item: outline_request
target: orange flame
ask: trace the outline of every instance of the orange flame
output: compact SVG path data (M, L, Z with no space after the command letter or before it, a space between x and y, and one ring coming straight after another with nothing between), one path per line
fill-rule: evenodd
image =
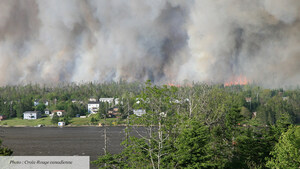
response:
M250 82L249 81L245 76L239 75L241 76L234 76L228 81L224 83L224 86L241 85L246 85Z
M167 86L169 86L180 87L182 86L178 84L168 83Z

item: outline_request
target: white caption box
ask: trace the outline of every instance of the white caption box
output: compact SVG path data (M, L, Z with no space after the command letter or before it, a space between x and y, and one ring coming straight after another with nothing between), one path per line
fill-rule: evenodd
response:
M0 168L11 169L89 169L90 163L90 157L88 156L0 156Z

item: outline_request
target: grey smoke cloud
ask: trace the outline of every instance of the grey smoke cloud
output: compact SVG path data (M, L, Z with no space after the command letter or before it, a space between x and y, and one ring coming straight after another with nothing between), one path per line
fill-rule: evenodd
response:
M0 6L0 85L27 83L30 82L45 83L95 81L103 82L108 81L117 81L122 78L130 81L150 79L158 83L173 81L181 82L185 80L211 82L223 82L235 76L243 75L251 81L258 82L270 87L300 84L300 21L300 0L247 0L243 1L237 0L216 1L206 0L195 1L191 0L182 1L178 0L154 0L150 1L130 0L85 0L53 0L49 1L35 0L22 1L16 0L2 0Z

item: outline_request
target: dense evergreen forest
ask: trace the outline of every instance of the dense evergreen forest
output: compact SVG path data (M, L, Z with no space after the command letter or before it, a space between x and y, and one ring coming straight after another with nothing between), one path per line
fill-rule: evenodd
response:
M110 168L300 168L300 129L297 125L300 121L300 89L285 90L281 89L268 89L253 85L236 85L232 86L216 85L210 85L199 83L179 86L161 85L154 85L149 82L145 83L129 83L121 81L112 83L61 84L56 86L44 86L33 84L14 86L5 86L0 88L0 113L10 118L16 117L21 118L24 111L33 110L55 109L66 110L67 116L71 118L78 114L87 114L87 103L90 98L112 97L122 99L119 106L122 116L121 120L126 124L126 138L123 144L124 148L122 153L113 155L107 152L95 162L99 167ZM147 133L141 134L137 137L132 136L130 131L135 131L137 124L146 128ZM147 113L140 117L133 115L132 109L145 109ZM98 118L105 118L106 111L100 107ZM39 101L40 105L34 106L34 101ZM47 106L43 103L46 101L50 102Z

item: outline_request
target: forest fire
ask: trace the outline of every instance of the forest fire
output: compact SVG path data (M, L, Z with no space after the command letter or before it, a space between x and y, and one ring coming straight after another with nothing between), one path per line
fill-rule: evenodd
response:
M181 87L181 85L172 83L169 83L166 85L171 87L172 86L177 87Z
M250 82L249 81L245 76L239 75L241 76L234 76L228 81L224 83L224 86L241 85L246 85Z

